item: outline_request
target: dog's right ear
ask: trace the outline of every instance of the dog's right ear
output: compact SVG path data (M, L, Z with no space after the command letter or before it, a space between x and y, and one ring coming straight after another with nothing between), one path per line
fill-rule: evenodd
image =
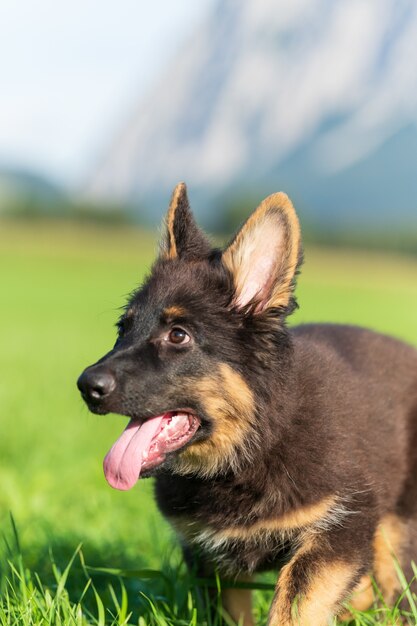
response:
M186 184L182 182L177 184L173 192L165 221L165 225L166 231L163 236L160 246L160 257L167 260L178 258L190 260L197 260L208 256L211 250L211 245L204 234L197 225L192 214L189 204L187 193Z
M234 284L234 305L241 310L249 306L256 314L273 307L288 312L292 307L296 273L302 258L299 222L292 203L284 193L275 193L264 200L252 214L224 252L222 256L223 263L232 275Z

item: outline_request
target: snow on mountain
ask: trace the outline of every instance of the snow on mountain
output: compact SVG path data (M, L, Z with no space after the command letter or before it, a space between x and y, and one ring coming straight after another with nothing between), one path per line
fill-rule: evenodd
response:
M151 206L167 195L177 180L186 180L193 193L207 201L223 194L251 192L262 195L283 187L301 204L309 218L318 221L337 217L342 225L348 213L358 219L386 216L390 220L417 215L417 4L412 0L220 0L207 19L186 43L145 100L139 103L124 131L117 138L90 180L88 192L92 197L112 200L143 201ZM393 162L392 142L395 146L395 158Z

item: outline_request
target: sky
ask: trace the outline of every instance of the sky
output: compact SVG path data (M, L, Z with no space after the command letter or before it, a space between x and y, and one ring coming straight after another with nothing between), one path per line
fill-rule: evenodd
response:
M44 175L67 187L80 185L88 176L115 134L180 46L204 18L214 0L151 0L36 0L0 0L0 168L21 168Z

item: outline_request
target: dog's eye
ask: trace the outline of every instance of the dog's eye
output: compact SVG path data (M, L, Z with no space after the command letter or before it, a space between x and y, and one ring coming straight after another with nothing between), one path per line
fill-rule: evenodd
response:
M119 336L124 336L122 335L126 334L132 325L132 321L130 317L122 317L116 324L116 328L117 326Z
M175 327L170 330L167 336L167 340L171 343L176 344L185 344L189 342L191 338L185 330L179 327Z
M123 335L125 331L125 324L124 320L120 319L116 324L116 326L119 336Z

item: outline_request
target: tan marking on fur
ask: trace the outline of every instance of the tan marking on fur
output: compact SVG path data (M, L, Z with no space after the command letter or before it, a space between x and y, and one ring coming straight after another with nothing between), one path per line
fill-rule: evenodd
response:
M377 583L382 593L385 602L389 605L395 601L395 595L401 591L401 584L398 578L395 567L395 560L400 560L401 555L406 538L406 527L396 515L391 514L384 517L380 523L375 534L374 541L374 571ZM361 581L348 604L357 610L365 610L374 604L374 595L371 580L369 576L365 576ZM346 620L351 619L351 614L348 611L339 618ZM362 590L359 588L362 584Z
M177 251L174 233L174 226L175 214L180 200L186 193L186 186L184 182L181 182L176 185L172 194L166 220L168 235L168 249L163 252L163 256L168 259L173 259L177 257Z
M178 533L189 543L201 545L207 551L221 552L227 550L227 546L234 542L239 541L261 546L265 549L276 547L277 541L282 543L293 538L298 543L304 543L307 536L305 532L297 538L296 533L301 529L308 528L307 533L314 535L316 530L328 524L336 523L340 521L337 497L329 497L319 502L288 513L278 518L260 520L252 525L240 526L219 529L215 527L182 517L183 516L170 518L170 522ZM234 567L230 567L231 574Z
M323 626L327 625L334 614L337 610L338 606L355 574L355 567L346 563L341 562L324 566L321 572L315 576L309 589L299 608L300 622L300 626Z
M212 475L217 471L233 467L238 468L245 457L245 442L253 420L254 412L254 399L253 394L242 376L227 364L221 363L212 374L196 380L189 385L189 391L198 398L206 413L212 417L214 424L213 434L206 440L199 441L185 449L176 459L176 470L182 473L198 472L202 475L208 476ZM253 442L253 437L248 439ZM187 386L186 380L183 385Z
M302 528L324 519L335 503L336 499L333 497L328 497L317 503L298 508L285 514L278 518L260 520L249 526L236 526L222 530L216 536L220 535L224 539L233 539L233 538L246 540L261 532L271 532L285 530L292 530Z
M257 246L262 247L262 235L261 230L270 223L270 228L277 228L277 215L282 229L282 241L277 254L272 291L265 308L284 306L288 305L292 291L292 282L298 265L300 249L300 228L297 216L292 203L286 194L280 192L271 195L265 199L248 219L232 243L223 255L223 260L226 266L232 273L238 293L242 293L247 279L247 268L252 265L252 257Z
M283 545L287 541L293 541L295 546L304 545L307 535L314 536L330 527L341 523L345 515L349 513L340 503L336 496L326 498L316 504L304 507L277 518L262 520L251 525L230 527L221 529L181 516L170 520L175 529L191 544L197 544L203 547L205 551L226 554L229 546L236 542L243 542L261 547L265 550L274 550L279 544ZM223 555L222 560L224 571L234 572L234 565L232 561L226 563L227 559ZM247 564L249 570L257 565L255 559L252 564Z
M223 529L214 527L209 525L195 524L189 521L182 529L188 542L199 545L205 551L221 557L223 571L232 575L235 571L235 564L233 560L228 558L228 551L233 544L242 542L249 546L256 547L272 553L290 540L296 549L306 543L307 536L318 536L329 527L340 524L346 511L335 498L330 499L321 506L313 507L308 511L299 512L295 517L288 515L279 520L265 520L252 526L239 526L236 533L235 527ZM256 569L257 561L255 557L246 563L247 571L252 572Z
M364 611L368 609L373 605L375 600L372 581L369 575L364 575L354 589L351 596L347 601L348 609L346 610L338 616L341 621L348 621L353 619L352 613L349 609L349 606L356 611Z
M291 611L291 607L293 600L290 596L289 589L293 579L292 572L296 560L305 554L313 550L317 539L312 535L308 534L303 542L302 546L298 549L296 554L287 565L282 568L279 574L275 597L272 603L269 614L268 626L278 626L290 624ZM287 621L284 616L279 614L285 612Z
M339 603L344 599L344 595L352 579L355 575L355 565L340 561L321 565L319 571L313 573L307 592L298 598L291 597L292 577L291 571L294 564L300 555L300 551L286 567L284 567L278 581L278 595L271 608L269 626L327 626L335 613L337 613ZM307 547L301 550L303 554L311 548Z
M187 312L185 308L180 306L171 306L164 309L163 314L166 318L176 318L185 316Z
M250 589L227 588L222 590L221 594L223 607L236 624L240 624L243 626L254 626L254 622L252 612L252 593ZM250 582L252 579L248 576L242 576L237 579L238 582Z
M390 604L394 601L396 592L400 591L401 585L396 573L395 566L395 560L401 561L402 550L405 543L406 535L406 530L405 526L397 516L393 514L389 514L382 519L375 534L374 541L374 570L376 579L381 589L386 603Z

